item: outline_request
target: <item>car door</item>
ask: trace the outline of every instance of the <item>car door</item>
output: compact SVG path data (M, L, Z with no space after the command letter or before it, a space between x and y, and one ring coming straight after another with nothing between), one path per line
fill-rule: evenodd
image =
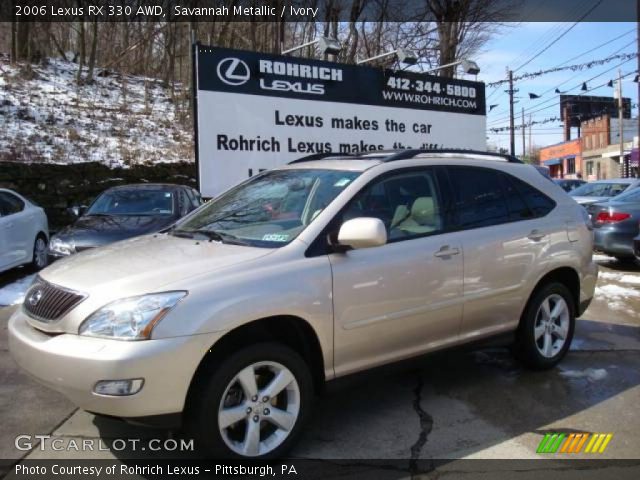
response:
M446 234L446 223L441 207L442 203L435 168L425 168L388 175L373 182L356 195L343 212L338 222L358 217L375 217L381 219L387 228L388 243L379 247L329 254L332 269L335 334L334 339L334 362L336 374L340 375L415 355L443 344L455 341L461 320L462 268L461 247L454 234Z
M523 304L523 298L527 298L531 279L544 260L552 233L549 222L529 205L524 196L533 194L531 190L537 191L521 180L500 171L488 168L461 166L448 166L447 170L456 201L453 208L455 228L464 233L462 240L464 255L464 311L461 333L461 339L468 339L496 334L509 329L518 323ZM540 197L548 198L539 192Z
M17 196L9 192L3 191L0 194L0 202L3 206L2 225L5 263L7 265L14 265L29 261L33 250L33 243L36 237L32 234L33 228L29 220L29 215L25 208L26 206L25 202Z

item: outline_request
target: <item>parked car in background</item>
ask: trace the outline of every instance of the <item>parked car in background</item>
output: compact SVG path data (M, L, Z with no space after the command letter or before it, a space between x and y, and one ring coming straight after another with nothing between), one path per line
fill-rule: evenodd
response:
M52 237L49 247L50 261L82 251L140 235L159 231L173 224L180 218L201 205L202 201L199 192L188 186L168 184L133 184L113 187L100 194L89 207L72 207L73 214L78 217L73 224L63 229Z
M570 192L583 185L587 183L586 181L579 179L554 179L553 181L557 184L564 190L567 192Z
M226 192L159 235L148 235L86 253L45 269L26 293L25 307L15 312L9 322L9 348L18 365L86 410L139 422L167 419L183 423L199 448L214 456L257 459L282 456L302 431L325 381L432 351L502 335L525 365L537 369L552 368L569 350L577 317L585 311L594 294L598 268L592 257L593 239L587 212L531 166L498 154L403 150L344 158L302 159L255 176Z
M636 261L640 263L640 235L638 235L634 240L634 253L636 260Z
M587 183L568 193L580 204L585 205L608 200L626 191L640 187L640 179L630 178L622 178L618 179L599 180Z
M47 217L43 209L31 201L15 192L7 189L0 189L0 272L22 265L30 264L36 269L43 269L47 264L47 247L49 236Z
M634 260L634 238L640 234L640 187L621 194L606 202L601 202L589 205L587 209L591 216L594 229L594 249L617 258L622 261Z

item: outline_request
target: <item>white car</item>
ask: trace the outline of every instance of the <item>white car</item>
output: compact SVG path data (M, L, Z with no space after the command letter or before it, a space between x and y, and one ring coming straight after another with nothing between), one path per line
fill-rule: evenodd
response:
M49 235L47 218L43 209L15 192L7 189L0 189L0 272L25 264L32 264L35 269L39 270L47 266L47 247Z

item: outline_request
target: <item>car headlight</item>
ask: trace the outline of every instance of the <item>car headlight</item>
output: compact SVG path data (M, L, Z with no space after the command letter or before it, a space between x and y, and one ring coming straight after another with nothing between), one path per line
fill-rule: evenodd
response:
M88 336L103 337L124 340L144 340L149 338L154 327L187 293L185 290L150 294L118 300L104 306L92 314L80 325L79 334Z
M56 236L53 236L50 241L49 246L49 250L53 253L60 255L70 255L76 252L75 245L73 241L65 241L60 238Z

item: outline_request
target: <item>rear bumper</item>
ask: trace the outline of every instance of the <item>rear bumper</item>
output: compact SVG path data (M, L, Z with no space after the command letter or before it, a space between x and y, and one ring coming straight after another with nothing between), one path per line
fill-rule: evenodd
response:
M633 242L633 237L637 235L637 232L621 232L614 230L607 229L606 227L594 228L594 250L596 250L607 254L616 256L633 257L634 253Z
M208 334L141 341L123 341L88 337L72 334L49 335L33 328L22 311L18 309L9 321L9 349L16 363L39 382L65 395L80 408L100 414L119 417L143 417L170 414L182 411L192 378L204 355L223 333ZM103 380L135 379L144 378L144 384L138 393L125 396L114 396L95 394L94 389L97 382Z
M634 252L635 256L639 261L640 259L640 237L636 237L638 238L634 239Z

